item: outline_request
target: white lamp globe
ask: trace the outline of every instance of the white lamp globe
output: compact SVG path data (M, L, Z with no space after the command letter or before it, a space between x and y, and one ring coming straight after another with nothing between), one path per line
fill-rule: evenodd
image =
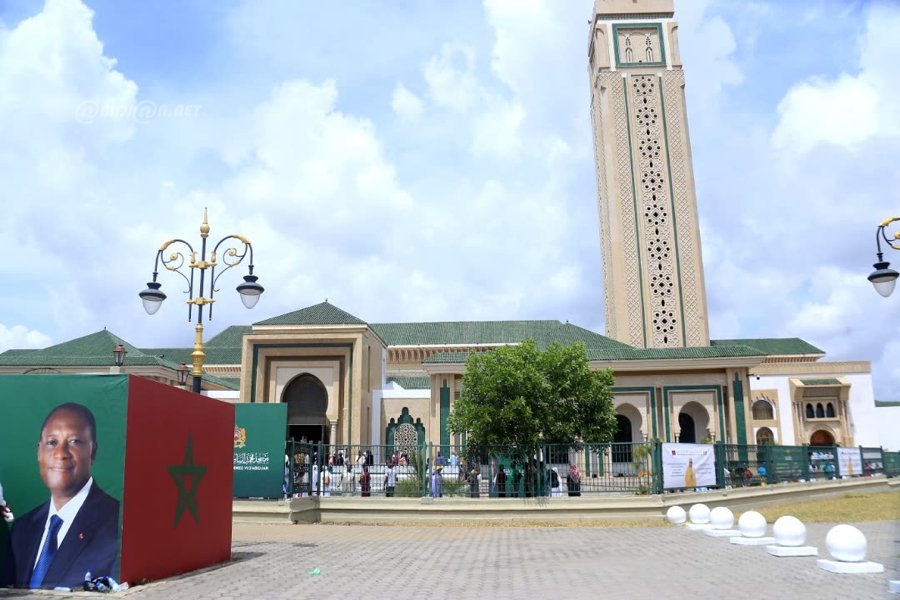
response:
M686 511L680 506L671 506L667 511L666 516L667 521L671 524L677 525L685 523L687 516Z
M696 524L708 524L710 519L710 509L705 504L699 503L691 506L689 510L689 515L691 523Z
M861 562L865 560L867 549L867 541L864 534L858 529L850 525L842 524L834 527L829 531L826 537L826 546L832 557L836 560L846 562Z
M782 516L776 520L773 526L773 533L777 544L781 546L796 547L802 546L806 543L807 531L805 526L798 518L791 516Z
M738 521L739 526L742 536L746 537L755 538L763 537L766 533L767 525L765 518L762 514L756 511L747 511L742 514Z
M713 528L717 530L726 530L732 528L734 521L734 514L729 508L720 506L712 509L710 513L710 522Z

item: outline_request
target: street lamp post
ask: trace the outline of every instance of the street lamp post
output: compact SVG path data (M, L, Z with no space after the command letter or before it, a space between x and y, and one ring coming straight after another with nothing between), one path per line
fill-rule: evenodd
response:
M227 270L242 263L249 254L248 274L244 276L244 281L236 288L245 307L249 309L255 306L264 290L253 273L253 250L250 241L244 236L237 234L228 235L218 241L207 259L207 242L209 227L205 209L203 222L200 228L201 246L199 255L187 240L175 239L164 242L157 252L152 279L147 288L139 294L146 312L151 316L156 313L166 298L157 279L160 263L167 271L176 272L184 278L187 284L188 321L192 322L193 306L197 306L197 322L192 358L193 392L201 392L202 368L205 357L202 334L203 330L204 306L208 306L207 315L211 321L217 279ZM224 252L220 255L220 248L225 244ZM187 251L177 249L179 245L183 246ZM223 265L225 265L217 274L216 269ZM191 269L188 275L183 268ZM194 279L199 270L199 280ZM217 262L221 256L222 265ZM209 273L208 281L206 275L207 269ZM206 296L207 284L209 296ZM171 254L164 254L168 249ZM175 244L175 249L169 250Z
M900 217L892 217L882 221L876 231L877 262L873 265L876 270L867 277L877 292L884 297L890 296L894 289L897 280L900 275L897 271L890 269L890 263L883 260L883 254L881 244L882 239L890 247L896 250L900 250L900 230L894 232L891 237L888 236L887 229L891 224L900 221Z

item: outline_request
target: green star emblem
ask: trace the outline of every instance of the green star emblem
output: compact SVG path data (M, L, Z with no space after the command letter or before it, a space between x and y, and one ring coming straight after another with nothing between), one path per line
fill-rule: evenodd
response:
M168 466L169 473L178 489L178 497L175 512L174 525L176 528L185 511L189 511L195 522L199 523L197 496L198 487L205 474L207 467L194 464L192 437L189 432L187 446L182 464Z

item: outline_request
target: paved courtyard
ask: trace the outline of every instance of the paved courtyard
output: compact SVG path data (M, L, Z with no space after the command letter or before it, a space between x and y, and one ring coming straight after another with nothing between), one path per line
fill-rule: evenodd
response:
M234 524L233 561L225 565L133 588L113 596L136 600L182 598L201 599L406 598L452 599L513 598L637 598L710 599L714 598L869 599L900 598L888 593L888 578L898 579L900 522L857 524L868 538L870 559L885 565L886 574L837 575L817 568L814 557L778 558L768 555L762 547L739 546L696 532L668 526L635 528L620 527L392 526ZM0 598L73 597L97 596L89 593L16 592L0 589ZM824 543L829 525L809 525L809 543L827 555Z

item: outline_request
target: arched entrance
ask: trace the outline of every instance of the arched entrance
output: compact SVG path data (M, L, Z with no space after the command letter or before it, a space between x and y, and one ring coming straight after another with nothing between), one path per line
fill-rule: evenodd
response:
M811 435L809 444L812 446L830 446L834 445L835 441L833 434L825 430L817 430Z
M614 438L614 443L612 447L612 463L628 463L632 462L632 426L631 421L627 416L620 414L616 414L617 428Z
M680 412L678 418L680 433L678 441L681 443L696 443L696 429L695 422L692 416L684 412Z
M307 373L296 378L287 385L282 396L282 401L288 403L288 437L300 441L305 441L311 443L329 443L329 425L326 413L328 402L327 392L321 381L314 376Z

